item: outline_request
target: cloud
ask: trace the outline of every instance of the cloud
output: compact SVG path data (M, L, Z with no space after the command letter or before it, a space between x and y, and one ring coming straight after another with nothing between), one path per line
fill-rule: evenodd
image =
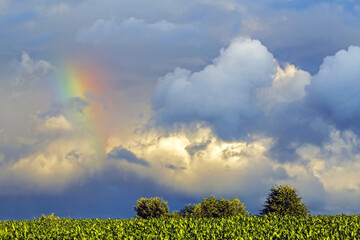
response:
M316 74L324 57L332 54L340 49L346 48L350 45L359 45L359 15L353 11L354 7L354 3L347 1L335 1L331 3L320 1L313 1L302 6L293 1L284 2L282 1L276 2L272 1L265 4L249 9L248 15L242 22L242 34L248 35L259 40L266 45L278 60L282 63L290 62L312 74ZM262 28L256 28L246 27L253 22Z
M327 139L332 126L341 130L346 128L351 129L358 133L357 121L360 115L357 110L356 105L359 100L358 81L359 47L350 47L348 51L343 50L330 57L325 58L318 74L312 76L307 72L289 63L282 69L275 59L259 41L250 39L238 38L231 43L228 48L222 50L220 56L202 70L194 73L186 69L176 68L174 72L169 73L159 80L153 95L152 103L155 123L159 126L172 130L178 124L186 124L190 125L195 122L200 122L211 127L222 140L243 139L252 134L260 134L276 139L271 151L272 156L280 161L288 161L296 159L295 146L305 143L321 145L323 141Z
M305 144L296 150L301 159L298 166L303 165L302 170L314 176L323 185L323 189L326 193L324 200L327 204L324 204L324 211L331 213L337 213L341 212L352 213L359 207L359 203L347 200L360 197L360 182L357 176L360 170L360 140L357 135L350 131L340 131L333 128L329 135L329 139L320 146ZM286 168L291 176L295 165L288 164ZM316 194L313 192L313 196L306 196L310 198L316 198ZM295 181L301 181L299 173L299 178Z
M202 30L188 22L165 20L154 18L127 17L123 18L119 17L108 18L107 15L87 25L77 32L76 37L77 44L88 49L90 49L98 55L106 56L112 64L116 64L115 68L120 71L121 77L127 79L129 85L140 84L139 88L146 84L152 83L165 72L169 71L179 64L188 67L192 69L201 66L207 59L203 56L214 42L206 37ZM141 67L140 66L151 66L151 68ZM142 81L138 83L139 79L143 79Z
M268 189L274 184L290 184L297 189L315 215L326 211L337 212L331 210L332 206L337 210L341 209L342 200L336 201L330 200L343 190L345 186L356 186L352 193L346 196L354 196L360 193L356 179L352 180L348 177L341 181L341 173L338 180L344 185L339 186L338 190L334 189L336 179L328 181L334 170L345 174L346 170L338 170L340 166L345 166L340 160L346 156L352 159L345 165L349 169L358 165L358 157L354 151L358 146L359 142L353 133L349 132L341 133L335 130L331 133L330 140L321 146L306 144L295 146L298 156L296 160L281 163L275 159L270 157L268 153L276 139L254 136L246 141L225 141L217 138L209 128L198 125L191 130L185 127L171 133L163 135L156 131L149 131L133 137L122 149L126 149L127 154L140 158L149 163L147 167L125 161L111 163L112 169L116 169L121 174L133 173L139 179L150 179L160 186L197 198L205 197L211 194L225 196L238 196L244 204L256 214L265 199ZM357 203L346 208L348 213L358 208ZM352 170L354 174L358 171Z
M165 20L158 21L153 23L148 23L144 20L133 17L131 17L119 23L119 22L114 19L107 20L99 19L90 27L79 32L76 39L80 42L91 43L96 45L103 44L113 44L117 45L122 43L154 41L156 39L163 41L176 40L187 40L196 36L196 29L189 25L172 23Z
M149 163L150 167L144 167L137 164L129 164L124 161L119 162L115 165L120 172L133 172L139 177L152 179L159 184L178 191L197 196L203 196L211 193L216 194L237 194L243 196L251 189L266 189L269 183L273 183L279 179L287 178L286 172L281 169L278 165L266 156L266 152L272 143L272 139L254 139L248 142L240 141L236 142L222 141L214 136L211 129L198 126L191 130L184 129L167 135L162 135L154 131L149 132L135 136L132 141L127 143L125 153L135 157L140 158ZM258 202L263 195L256 195ZM193 149L189 154L189 148ZM202 146L197 148L193 146Z
M359 112L356 106L359 101L359 86L360 73L358 69L360 53L359 47L350 47L324 59L318 73L314 76L288 63L283 70L274 58L259 41L248 39L235 39L228 48L221 51L220 56L202 70L194 73L186 69L176 68L174 72L169 73L159 80L152 101L156 125L176 132L180 126L191 127L195 122L213 128L218 149L221 141L226 142L229 147L222 150L224 162L233 156L244 156L254 163L264 164L262 170L268 173L263 175L260 179L273 183L289 183L299 189L312 208L319 212L353 211L359 206L353 203L342 209L341 204L347 201L345 196L352 198L360 194L359 183L352 179L358 171L359 154L358 133ZM217 165L208 154L214 157L214 140L197 142L196 139L184 147L184 158L193 165L169 163L169 168L179 172L193 170L200 176L207 179L201 170L196 168L195 160L198 152L202 152L198 160L204 158L203 166L216 166L217 172L221 176L221 165ZM251 149L264 149L254 154L238 155L237 148L242 140ZM228 173L232 180L247 176L240 170L237 177ZM227 179L222 175L223 188L230 192L232 187L227 188ZM202 186L198 189L217 189L215 184L210 186ZM283 178L276 178L278 170L283 173ZM257 174L257 170L250 167L248 171ZM248 153L247 147L239 151L243 153ZM256 140L251 140L251 136L257 136ZM236 170L236 163L230 167ZM247 186L241 186L242 191ZM205 171L212 172L211 168Z
M0 83L4 88L14 88L11 90L22 90L24 91L29 89L27 88L33 87L39 80L44 78L46 74L55 69L49 62L41 59L37 60L32 59L27 52L23 52L21 56L21 61L15 60L11 63L9 67L10 71L8 69L7 71L9 75L7 77L6 75L7 81Z
M277 72L273 78L272 86L269 88L264 88L259 91L258 100L266 112L269 113L273 107L282 103L287 103L295 101L304 98L306 94L305 87L310 84L311 76L308 72L298 69L293 65L287 64L284 70L278 66Z
M32 59L30 57L27 52L23 52L21 58L21 62L19 65L21 73L22 72L24 72L28 74L32 74L37 71L40 71L41 76L42 75L46 74L49 70L53 69L53 68L49 62L42 60L35 61Z
M127 161L127 162L141 165L147 167L149 166L149 163L143 159L136 157L136 155L130 151L120 146L121 147L116 147L109 152L107 156L111 159L118 159Z
M323 62L318 73L312 78L312 83L306 88L307 94L307 103L312 108L322 117L340 129L352 129L359 133L360 131L358 124L360 120L360 111L358 106L360 101L360 68L358 67L360 64L360 48L355 46L351 46L346 50L340 50L333 56L326 57Z
M61 130L68 131L72 130L73 127L63 115L58 115L60 116L53 117L49 117L45 120L44 125L43 124L44 129L53 130Z
M53 140L48 143L44 143L37 147L36 151L13 162L7 163L1 170L1 182L0 187L1 191L1 195L17 195L27 193L45 193L59 194L70 185L77 182L81 182L96 171L102 168L101 160L104 158L95 150L92 141L87 141L83 138L68 137Z
M176 68L174 72L168 74L158 81L152 100L152 106L155 113L155 122L161 126L171 126L178 123L204 122L211 125L219 136L225 139L238 138L246 135L256 120L264 117L264 111L269 112L273 106L279 103L290 103L303 98L305 94L304 87L310 83L310 74L304 71L296 69L293 65L287 65L285 69L281 69L272 55L259 41L241 38L237 38L226 49L222 49L218 58L199 72L191 73L188 69Z

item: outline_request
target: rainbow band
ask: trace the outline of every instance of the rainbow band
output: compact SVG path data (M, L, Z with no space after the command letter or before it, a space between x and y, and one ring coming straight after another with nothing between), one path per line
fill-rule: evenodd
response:
M104 93L104 89L100 83L101 78L95 68L92 66L81 64L66 64L57 74L54 87L55 91L56 100L66 104L76 98L81 98L90 104L84 108L83 112L80 112L75 109L67 109L66 116L77 129L82 129L82 134L86 134L87 141L91 141L98 150L104 151L107 138L102 119L104 114L104 109L103 104L100 100ZM89 95L93 96L95 97L89 97Z

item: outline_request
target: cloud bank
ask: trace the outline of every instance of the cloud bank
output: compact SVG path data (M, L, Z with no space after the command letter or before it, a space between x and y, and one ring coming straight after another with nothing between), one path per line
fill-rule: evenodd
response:
M360 196L360 186L355 177L359 170L360 152L358 129L355 121L359 114L357 109L359 72L356 67L360 62L360 49L354 46L326 58L315 76L290 64L281 67L274 57L260 41L247 38L236 38L228 47L221 49L219 56L197 73L180 67L159 79L153 94L152 102L153 116L144 128L127 140L121 140L115 135L108 139L105 152L98 147L95 132L89 130L74 114L81 116L90 105L83 105L81 112L74 105L48 106L48 111L40 112L32 118L32 137L22 135L26 142L14 149L24 149L22 154L10 161L11 151L7 150L1 156L1 186L3 196L24 194L33 192L59 195L75 184L84 184L96 178L105 179L110 168L113 174L125 177L106 181L105 189L111 189L115 186L123 186L129 174L140 182L147 178L155 186L194 197L205 197L210 194L226 196L238 196L252 210L256 210L263 202L268 188L275 184L291 184L298 189L314 213L352 212L359 205L346 199ZM43 61L34 61L26 54L21 57L26 74L46 74L46 70L36 71L36 69L51 69L50 64ZM4 144L8 130L0 132ZM319 136L317 141L304 136ZM345 201L348 207L342 207Z

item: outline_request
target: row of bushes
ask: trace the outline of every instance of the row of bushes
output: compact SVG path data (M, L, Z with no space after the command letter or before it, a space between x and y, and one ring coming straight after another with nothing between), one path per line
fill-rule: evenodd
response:
M207 217L217 218L242 215L245 216L249 215L249 212L245 210L244 204L240 202L240 200L236 198L230 200L222 198L216 199L214 195L208 198L203 198L203 202L196 204L189 204L179 211L175 211L171 214L169 211L168 203L161 198L157 197L153 198L141 198L137 200L137 204L133 209L136 213L136 217L145 219L165 217L171 217L188 218L192 217L196 218L203 217ZM306 205L301 202L302 197L298 197L296 190L288 185L277 185L272 187L260 213L260 215L274 214L282 215L303 216L311 214Z

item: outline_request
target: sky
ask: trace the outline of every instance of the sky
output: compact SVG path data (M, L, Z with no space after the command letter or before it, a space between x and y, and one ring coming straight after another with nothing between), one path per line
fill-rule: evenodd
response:
M172 211L181 209L185 204L201 202L203 198L213 195L230 199L237 197L253 215L258 214L272 185L288 184L295 188L313 215L324 214L359 214L360 208L360 19L360 0L311 1L307 0L180 0L135 0L131 1L103 0L50 1L0 0L0 219L30 219L54 212L56 216L76 218L130 218L135 216L133 209L139 197L163 197Z

